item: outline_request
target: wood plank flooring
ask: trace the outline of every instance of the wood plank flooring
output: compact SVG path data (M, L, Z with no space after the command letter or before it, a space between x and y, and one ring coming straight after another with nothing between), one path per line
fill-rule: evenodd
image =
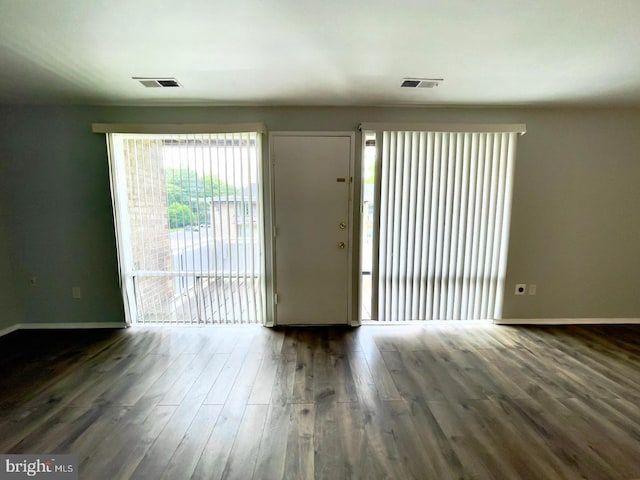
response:
M72 453L79 456L81 479L367 479L551 479L640 479L640 327L634 326L510 327L485 324L454 323L401 326L367 326L356 329L338 328L267 329L262 327L134 328L126 330L20 331L0 338L0 453Z

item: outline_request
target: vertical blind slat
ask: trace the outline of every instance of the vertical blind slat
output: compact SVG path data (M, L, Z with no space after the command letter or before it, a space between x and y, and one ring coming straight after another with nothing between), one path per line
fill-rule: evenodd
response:
M426 134L425 142L426 144L426 152L425 161L426 165L425 180L423 230L421 275L420 312L419 311L420 318L425 318L428 314L426 308L430 299L429 290L429 278L430 232L431 205L433 169L434 168L433 159L433 134L430 132Z
M489 213L490 189L492 149L493 143L493 134L488 134L485 146L485 168L483 180L482 211L480 229L480 245L478 255L478 287L479 293L478 300L476 304L475 314L475 318L483 318L483 304L486 303L484 284L484 267L485 263L488 231Z
M394 189L393 223L392 238L392 269L393 279L391 287L392 295L391 301L392 309L392 316L396 319L399 315L399 298L400 282L398 282L400 266L400 241L402 218L402 197L403 187L402 183L403 177L404 157L401 151L403 133L396 135L394 153L396 166L395 166Z
M398 303L399 316L405 317L407 304L410 300L410 289L407 288L408 268L408 243L410 232L409 218L412 202L409 201L409 196L411 192L411 162L412 158L411 151L411 142L410 133L402 134L403 138L401 144L400 153L404 159L402 184L401 217L400 228L399 277L400 279L399 298L404 300Z
M440 310L440 318L444 319L448 318L447 312L450 308L448 300L449 298L449 291L448 287L451 274L450 267L452 243L454 223L454 191L453 186L455 171L455 157L456 153L455 146L456 134L451 133L448 137L448 153L446 162L448 167L447 171L446 190L446 203L444 221L444 229L443 252L442 259L443 263L441 279Z
M459 225L459 231L456 256L456 262L454 296L453 300L454 304L453 318L462 318L461 314L462 310L464 296L464 252L467 227L467 203L469 184L469 163L471 135L465 132L463 139L461 154L462 171L461 176L460 206Z
M416 214L414 227L415 231L415 241L414 245L415 251L413 262L414 270L412 271L413 281L412 289L413 293L411 311L411 315L407 318L419 318L420 296L422 281L421 274L423 242L423 238L422 220L424 217L424 199L425 185L424 181L425 173L425 163L423 160L426 154L426 138L424 133L420 132L416 132L418 147L416 150L417 177L416 204Z
M517 147L517 133L509 133L509 139L507 148L505 181L504 208L500 233L499 262L496 290L495 312L495 318L499 319L502 318L502 308L504 292L504 283L506 271L506 267L511 214L511 201L513 189L515 162L515 158Z
M453 187L453 206L451 226L449 270L447 290L447 304L446 319L453 319L455 315L455 299L457 272L457 262L459 234L460 228L460 204L462 173L462 143L463 137L461 133L455 136L455 149L453 155L455 155L455 171Z
M506 156L508 143L508 135L502 134L500 140L500 146L498 152L499 158L498 183L498 188L496 202L496 208L495 231L492 248L493 252L490 276L492 279L498 277L499 272L500 240L501 242L500 230L502 226L502 222L505 206L505 187L506 181L505 177L506 171ZM497 282L491 282L490 287L489 306L492 310L488 314L494 319L496 312L495 306Z
M387 228L386 222L380 221L379 230L379 252L378 277L381 281L378 282L378 316L389 318L388 312L383 309L388 303L386 297L386 282L388 281L387 268L387 263L388 255L386 250L387 246L386 232ZM381 148L381 156L382 158L380 176L380 188L381 192L380 199L380 218L388 219L388 205L389 191L388 187L389 169L390 162L388 158L388 148L389 144L388 133L384 131Z
M407 138L407 143L406 148L409 152L411 160L411 167L409 173L410 189L408 193L409 215L409 223L407 231L407 246L406 275L404 280L408 294L404 305L405 307L404 318L411 318L416 292L414 288L413 280L415 276L416 239L417 235L416 226L416 215L417 207L416 202L411 200L417 197L418 179L418 154L419 144L416 132L411 132L411 138Z

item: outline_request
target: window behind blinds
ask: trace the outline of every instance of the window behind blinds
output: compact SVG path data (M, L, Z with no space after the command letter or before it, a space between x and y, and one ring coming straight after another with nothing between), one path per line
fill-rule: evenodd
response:
M484 133L419 131L379 131L376 139L380 169L376 177L376 188L379 195L377 253L374 262L374 313L377 309L377 319L386 321L407 320L489 319L500 318L505 274L517 132Z
M261 167L261 135L257 133L192 134L126 134L110 133L111 170L119 238L119 254L125 293L131 319L137 323L264 323L264 273Z

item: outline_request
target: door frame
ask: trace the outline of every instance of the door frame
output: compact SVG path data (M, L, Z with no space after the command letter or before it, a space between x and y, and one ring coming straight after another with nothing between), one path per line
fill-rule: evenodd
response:
M353 301L354 297L353 280L353 275L354 241L354 211L355 205L354 201L355 169L355 148L356 134L352 131L270 131L269 136L269 156L268 160L269 172L271 227L272 234L271 243L271 270L272 274L271 309L271 316L274 326L278 326L277 311L277 302L275 297L278 289L276 250L277 235L276 226L277 213L275 209L275 165L273 137L348 137L350 141L349 176L350 176L348 202L348 227L347 272L347 326L360 326L359 312L355 324L353 320Z

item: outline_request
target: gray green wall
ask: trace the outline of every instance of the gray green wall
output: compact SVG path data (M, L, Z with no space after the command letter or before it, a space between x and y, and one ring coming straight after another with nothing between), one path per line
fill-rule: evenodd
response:
M120 322L124 312L119 290L104 136L91 133L91 122L150 123L205 123L264 122L270 130L354 131L360 122L391 122L526 123L528 133L520 139L515 179L511 237L503 318L640 317L640 109L358 108L280 108L2 107L0 111L0 197L4 234L0 228L0 243L5 259L0 270L0 307L9 306L10 317L3 316L0 326L22 322ZM537 296L513 296L514 283L537 283ZM83 299L73 301L70 288L76 285L83 288ZM38 288L27 285L30 276L39 276Z
M28 323L117 322L123 319L123 307L119 292L115 246L104 138L91 133L90 124L93 115L89 109L3 108L0 112L0 163L2 170L0 189L5 207L5 230L10 246L5 255L13 261L13 288L22 313L16 320ZM71 286L81 286L83 299L72 300ZM29 279L33 275L39 279L36 287L29 286ZM1 294L3 303L7 294L4 290Z
M8 232L11 220L5 211L6 203L1 190L0 192L0 249L2 261L0 261L0 333L4 330L22 321L22 314L20 310L20 303L17 298L13 283L15 279L13 267L13 258L11 254L11 250ZM0 179L3 175L3 170L0 166Z

